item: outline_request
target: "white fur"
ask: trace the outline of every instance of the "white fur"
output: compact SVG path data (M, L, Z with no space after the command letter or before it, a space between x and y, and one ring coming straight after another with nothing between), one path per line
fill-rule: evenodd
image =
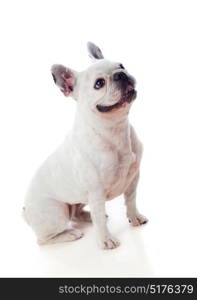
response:
M64 142L44 163L37 172L32 181L26 197L24 215L28 223L36 233L39 243L61 242L74 240L81 237L82 233L77 229L73 228L70 222L72 220L90 220L90 216L83 209L84 205L89 204L92 218L97 236L97 240L102 248L110 249L117 247L119 243L109 232L106 225L105 206L105 201L113 199L124 193L127 210L127 216L134 225L139 225L147 221L137 210L135 201L140 162L142 154L142 146L128 120L128 114L131 104L127 104L114 113L103 113L97 112L95 106L98 102L108 104L114 102L115 91L109 78L116 68L117 64L101 59L85 71L78 74L73 97L77 100L77 111L73 128L68 134ZM106 87L103 91L94 91L92 85L98 74L105 76L107 82Z

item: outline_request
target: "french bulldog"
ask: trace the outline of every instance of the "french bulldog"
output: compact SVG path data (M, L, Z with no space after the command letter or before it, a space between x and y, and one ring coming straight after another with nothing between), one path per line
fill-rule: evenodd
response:
M71 241L81 238L84 234L73 225L78 221L92 221L96 232L96 238L101 248L106 249L112 249L118 247L119 241L108 231L105 209L105 202L113 199L122 194L124 195L128 220L136 227L147 222L147 218L140 214L136 206L136 190L139 178L139 170L143 147L128 119L129 111L137 94L135 87L136 83L134 77L130 75L121 63L106 60L101 51L95 44L88 42L88 51L93 63L86 71L78 72L62 65L53 65L51 71L55 83L66 97L71 97L76 100L77 108L73 127L60 147L50 156L46 160L34 176L27 192L23 214L27 222L34 229L39 245L51 243ZM84 209L84 205L89 205L90 213Z

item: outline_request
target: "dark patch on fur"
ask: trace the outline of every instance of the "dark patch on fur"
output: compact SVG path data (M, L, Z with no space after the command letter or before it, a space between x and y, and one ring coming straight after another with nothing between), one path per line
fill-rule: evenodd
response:
M128 79L127 75L123 72L116 72L113 77L114 81L127 80L128 82Z
M56 78L54 74L52 72L52 76L55 83L56 83Z

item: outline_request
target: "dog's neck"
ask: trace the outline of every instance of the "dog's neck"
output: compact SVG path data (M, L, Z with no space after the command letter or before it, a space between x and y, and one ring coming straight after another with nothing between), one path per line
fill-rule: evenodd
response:
M74 132L78 134L78 138L83 139L86 135L91 136L96 136L101 139L110 140L114 144L118 145L122 142L121 144L130 143L130 127L128 117L128 112L123 115L114 114L114 115L110 117L98 115L94 113L87 113L78 109L76 115L74 125Z

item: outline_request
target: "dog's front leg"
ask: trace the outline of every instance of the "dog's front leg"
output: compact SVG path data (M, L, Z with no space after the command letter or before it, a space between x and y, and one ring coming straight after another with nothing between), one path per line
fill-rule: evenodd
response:
M131 222L133 226L138 226L144 224L148 222L148 219L144 216L140 214L137 208L136 203L136 192L139 179L139 171L137 171L130 185L127 189L124 194L126 208L127 212L127 216L129 220L129 222Z
M92 220L95 228L97 240L99 244L100 247L104 249L111 249L115 248L119 246L119 242L109 233L106 222L105 204L105 200L104 193L102 193L97 191L95 192L90 192L88 198L90 209Z

